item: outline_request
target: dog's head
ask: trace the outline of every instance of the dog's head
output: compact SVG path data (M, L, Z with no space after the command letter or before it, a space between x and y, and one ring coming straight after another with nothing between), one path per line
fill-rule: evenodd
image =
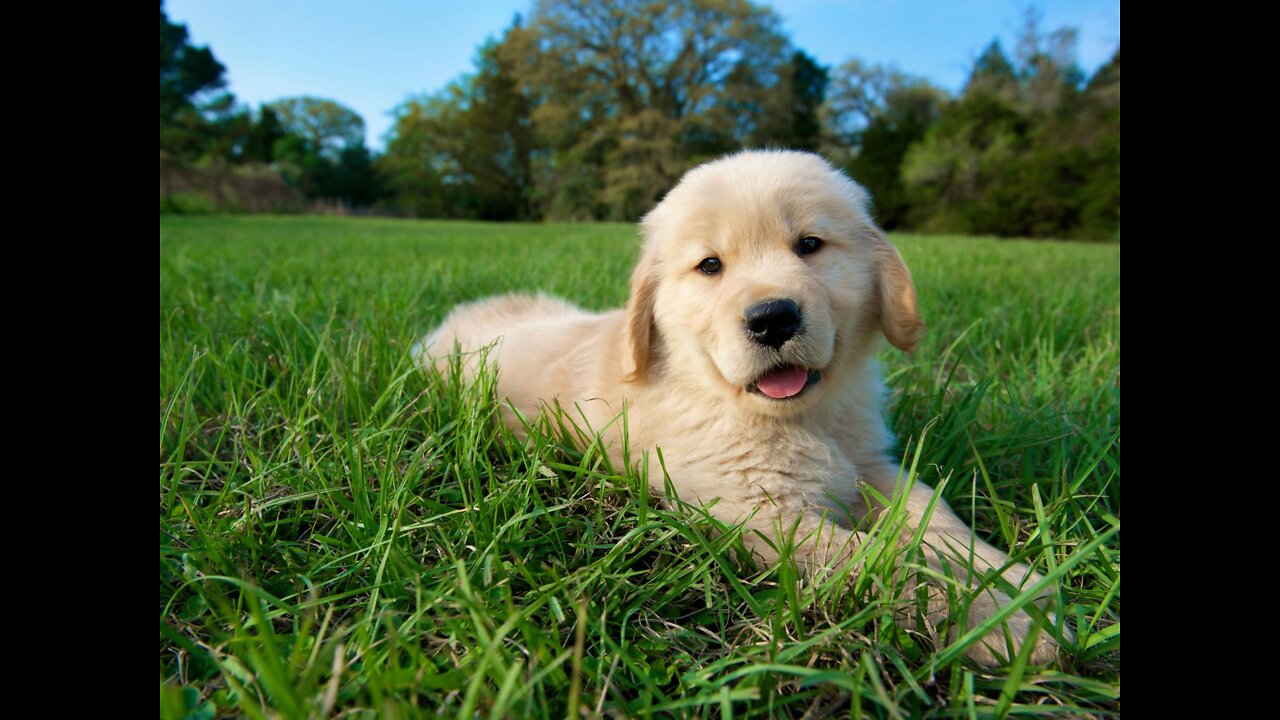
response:
M895 248L887 242L866 212L867 196L861 188L816 155L794 152L743 152L691 170L642 221L645 243L633 276L628 311L629 376L643 379L658 359L666 373L725 392L751 408L771 414L787 414L819 400L849 364L870 356L880 331L901 350L913 350L923 329L911 277Z

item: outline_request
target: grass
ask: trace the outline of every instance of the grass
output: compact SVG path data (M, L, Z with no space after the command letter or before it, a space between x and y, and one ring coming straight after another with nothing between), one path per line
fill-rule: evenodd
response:
M1119 713L1120 601L1119 247L928 237L894 237L914 273L930 332L914 357L886 349L884 363L893 396L889 413L904 459L986 538L1061 579L1059 607L1076 635L1060 669L1020 663L989 672L963 661L966 633L941 628L908 633L892 621L914 553L887 542L899 515L882 515L862 551L865 570L803 581L787 563L761 571L744 562L740 534L688 506L662 507L649 496L646 477L663 472L657 455L633 468L613 468L588 439L553 430L517 441L498 422L490 377L464 388L414 370L407 348L456 302L515 289L543 289L596 309L623 303L637 232L625 225L509 225L292 217L161 217L160 263L160 697L162 717L474 716L914 717L1107 716Z

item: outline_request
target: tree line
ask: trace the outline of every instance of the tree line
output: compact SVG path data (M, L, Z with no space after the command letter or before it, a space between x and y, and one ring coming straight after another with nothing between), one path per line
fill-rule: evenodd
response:
M363 143L363 119L332 99L288 98L249 111L223 90L222 69L210 50L189 45L185 28L169 22L161 6L161 115L162 211L166 168L199 169L212 177L271 177L301 202L324 200L402 215L492 220L635 220L691 166L743 147L794 148L822 153L870 190L876 219L886 228L1022 236L1110 239L1119 237L1119 47L1107 65L1088 78L1074 61L1076 33L1068 28L1044 33L1030 10L1012 55L994 40L975 62L964 87L955 97L920 77L854 59L830 69L787 39L773 10L742 0L542 0L527 21L520 19L479 49L473 71L440 91L408 99L397 108L385 151L375 157Z

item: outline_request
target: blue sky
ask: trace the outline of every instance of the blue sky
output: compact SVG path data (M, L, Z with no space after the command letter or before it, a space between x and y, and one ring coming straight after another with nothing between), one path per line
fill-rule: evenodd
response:
M164 8L172 21L186 24L195 44L208 45L227 68L228 86L241 102L254 106L287 96L312 95L335 99L364 116L370 147L380 150L391 124L390 110L409 97L437 90L471 69L476 48L487 38L499 36L517 13L531 14L534 0L166 0ZM953 91L960 89L973 59L996 36L1012 51L1026 2L1017 0L779 0L770 4L781 17L792 42L825 65L836 66L855 56L870 62L891 63ZM1040 0L1044 31L1068 25L1079 30L1079 62L1090 74L1108 59L1120 42L1120 0Z

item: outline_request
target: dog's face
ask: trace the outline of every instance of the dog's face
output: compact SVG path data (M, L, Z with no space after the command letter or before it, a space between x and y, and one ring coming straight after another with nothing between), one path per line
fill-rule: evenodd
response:
M633 377L646 373L656 354L661 354L665 370L735 399L751 410L772 415L792 413L820 401L850 362L872 352L879 331L900 348L912 350L922 329L910 276L898 254L868 218L864 191L815 155L791 152L746 152L695 168L642 220L646 243L632 281L628 327Z

